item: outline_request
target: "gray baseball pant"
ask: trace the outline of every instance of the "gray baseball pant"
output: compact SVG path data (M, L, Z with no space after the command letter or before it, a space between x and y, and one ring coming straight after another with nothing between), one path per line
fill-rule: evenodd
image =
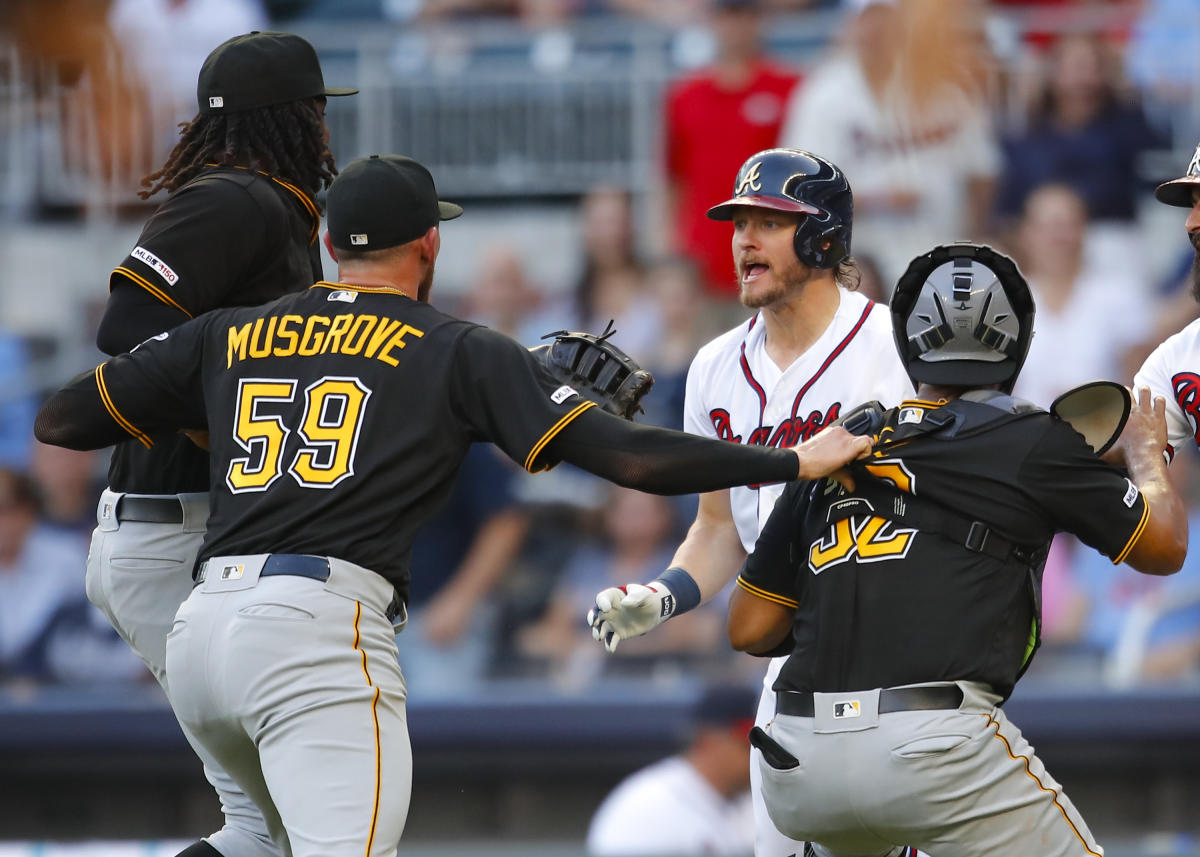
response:
M181 502L184 520L180 525L129 521L118 523L115 508L123 494L104 490L97 509L98 525L93 534L88 555L85 587L88 599L106 615L117 632L143 661L171 699L166 670L166 640L179 606L192 593L191 573L204 536L209 509L207 492L168 496ZM207 752L197 747L207 781L216 789L225 819L224 827L205 839L225 857L280 857L280 849L273 843L259 808Z
M999 855L1037 855L1041 857L1101 857L1104 853L1059 784L1049 776L1032 747L996 705L1000 698L983 685L958 681L965 697L958 709L878 712L878 690L838 694L814 694L814 717L776 715L767 733L800 762L797 767L780 771L755 752L762 771L765 803L775 824L790 837L813 840L818 857L876 857L905 842L937 857L995 857ZM846 717L847 703L853 704L854 717Z
M386 614L395 590L382 575L330 557L328 581L287 574L259 577L267 554L209 559L200 582L180 609L166 643L174 709L194 746L209 752L260 806L275 841L296 857L393 857L405 824L411 790L412 761L406 721L406 689L398 663L394 626Z

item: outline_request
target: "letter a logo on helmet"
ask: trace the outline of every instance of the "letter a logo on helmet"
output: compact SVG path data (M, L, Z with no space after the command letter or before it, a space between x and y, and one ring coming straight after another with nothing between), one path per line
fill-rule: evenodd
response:
M853 197L849 183L840 169L824 158L798 149L775 148L756 153L741 166L735 179L733 197L709 209L707 215L711 220L733 221L735 209L740 206L772 209L801 215L793 241L797 258L811 269L832 269L849 256L853 211Z
M744 175L740 175L738 186L735 192L735 196L740 196L745 194L747 190L758 191L762 190L760 178L761 160L753 164L749 169L744 171Z

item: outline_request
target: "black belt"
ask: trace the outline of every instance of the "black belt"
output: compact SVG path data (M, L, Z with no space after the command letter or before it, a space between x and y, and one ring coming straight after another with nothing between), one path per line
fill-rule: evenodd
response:
M117 522L141 522L167 524L181 524L184 520L184 508L178 497L133 497L124 494L117 501L114 512Z
M963 701L963 694L959 686L942 686L895 688L880 689L878 712L882 714L901 711L957 709ZM804 717L814 717L814 694L806 692L776 691L776 713Z
M330 566L327 558L310 555L284 554L270 554L264 562L258 577L286 575L304 577L323 582L330 578ZM394 593L392 600L385 612L389 621L393 621L399 614L402 606L398 593ZM200 567L195 580L197 585L206 578L211 560L206 560Z

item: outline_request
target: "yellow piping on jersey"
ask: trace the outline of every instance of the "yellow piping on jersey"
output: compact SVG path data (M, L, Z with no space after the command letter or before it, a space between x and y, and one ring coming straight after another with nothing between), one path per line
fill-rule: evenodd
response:
M794 609L798 607L798 602L780 595L764 590L751 584L739 575L735 581L737 586L757 597L780 605Z
M1052 801L1083 846L1087 854L1097 857L1102 857L1101 854L1091 849L1087 842L1058 799L1058 792L1045 786L1037 776L1031 771L1029 757L1014 754L1011 746L1008 741L1000 732L1000 725L990 714L982 713L989 723L996 727L995 737L1002 741L1010 758L1024 763L1025 773L1034 780L1040 790L1049 793L1052 797Z
M153 284L135 272L120 265L113 272L126 277L142 287L161 301L178 309L191 319L194 315Z
M1144 530L1148 522L1149 514L1149 507L1143 498L1143 510L1141 518L1135 530L1128 540L1124 548L1117 557L1113 559L1113 564L1118 565L1124 562Z
M374 729L375 749L375 791L369 831L364 856L370 857L377 825L380 801L382 773L381 763L380 731L377 707L381 691L372 681L368 671L366 651L360 648L360 638L359 622L362 610L361 602L355 601L356 607L354 621L354 649L360 652L363 672L368 686L374 689L371 705L371 711Z
M945 400L934 402L917 399L907 399L900 404L899 408L909 407L932 408L937 408L945 404Z
M340 291L346 291L369 294L374 293L389 293L412 299L408 294L396 288L385 286L359 286L340 283L333 283L326 281L318 281L309 288L315 288L320 287Z
M559 420L551 429L547 431L531 450L524 462L525 469L531 473L538 472L534 467L537 457L548 443L572 421L580 414L591 407L595 407L595 402L585 401ZM547 469L543 467L541 470Z
M102 402L110 415L118 425L140 442L148 449L154 445L152 440L144 433L139 430L120 414L108 393L103 377L104 363L96 367L94 375Z

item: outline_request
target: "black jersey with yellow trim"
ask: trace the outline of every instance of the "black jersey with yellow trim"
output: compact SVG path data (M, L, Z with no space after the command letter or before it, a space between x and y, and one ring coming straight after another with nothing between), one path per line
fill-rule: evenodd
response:
M221 307L260 305L289 293L303 290L322 277L319 249L315 241L320 212L307 194L287 181L245 168L211 166L169 196L145 224L135 246L110 276L110 289L138 288L181 313L181 321ZM207 455L185 438L170 434L155 437L151 447L130 443L117 446L110 464L109 483L113 490L149 494L168 494L209 490Z
M945 406L939 402L910 400L887 413L881 435L899 439L849 467L857 482L876 478L984 524L1010 541L1029 547L1033 565L1015 556L1005 560L969 549L945 537L901 525L902 516L868 506L850 518L830 513L834 506L865 502L830 481L793 483L785 489L738 578L746 592L781 604L796 603L795 651L781 672L776 689L834 692L934 681L981 680L1007 696L1030 656L1030 634L1038 615L1033 592L1039 588L1046 547L1056 531L1068 532L1120 563L1144 530L1149 511L1139 491L1121 472L1100 461L1072 428L1040 411L1009 414L998 409L993 423L977 420L963 433L914 430Z
M416 530L445 500L460 462L473 442L493 442L515 462L534 472L554 466L552 438L593 405L552 376L525 348L504 335L448 315L394 291L324 282L256 309L218 309L107 363L102 370L108 414L143 435L202 422L209 431L212 490L208 532L200 557L268 552L332 555L388 576L402 594L407 592L408 556Z

